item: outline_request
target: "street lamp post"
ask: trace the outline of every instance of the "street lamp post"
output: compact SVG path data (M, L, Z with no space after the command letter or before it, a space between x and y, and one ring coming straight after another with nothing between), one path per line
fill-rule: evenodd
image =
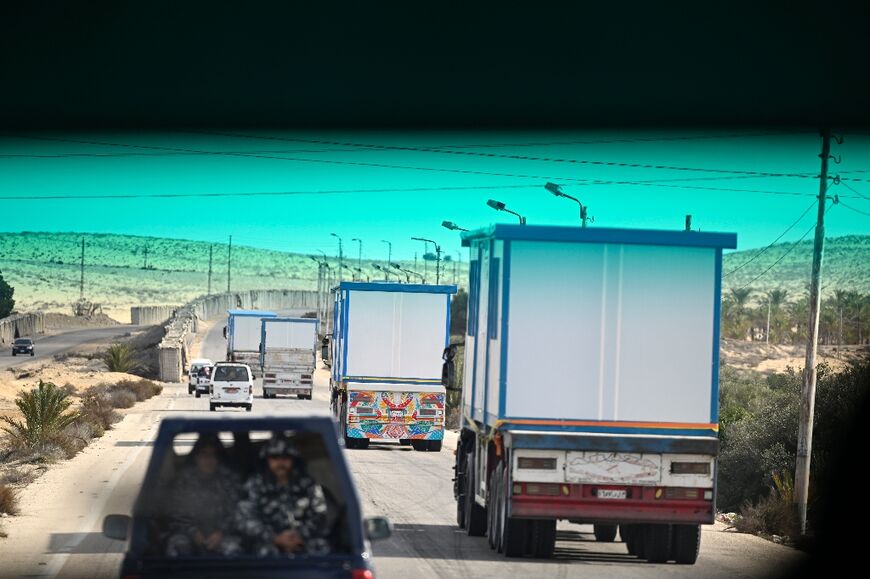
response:
M555 196L565 198L572 200L578 204L580 208L580 216L583 228L587 227L587 218L594 222L594 218L588 218L587 213L587 207L581 203L579 199L578 199L561 191L561 186L550 182L547 182L544 187Z
M435 241L428 239L416 237L410 238L413 240L423 241L425 245L425 243L431 243L435 246L436 252L436 284L440 284L440 264L441 248ZM424 264L425 262L425 255L424 257Z
M331 233L330 235L337 238L339 243L339 259L338 274L338 278L339 284L342 280L343 259L342 238L335 233Z
M411 270L401 268L398 264L391 264L394 268L406 274L406 282L410 282L409 275L415 275L421 279L422 283L426 283L425 277L421 274Z
M362 243L362 240L357 238L353 238L352 241L356 241L359 245L358 250L358 263L357 268L361 268Z
M392 245L390 241L386 240L381 240L382 243L386 243L388 246L388 257L387 264L391 264L391 255ZM385 281L389 281L389 272L387 268L382 269L385 275Z
M487 205L497 211L503 211L514 215L518 217L520 225L526 225L526 218L518 213L506 208L506 205L502 202L495 200L489 199L487 201Z
M450 230L466 231L470 231L469 230L459 226L456 224L450 221L442 221L442 226Z

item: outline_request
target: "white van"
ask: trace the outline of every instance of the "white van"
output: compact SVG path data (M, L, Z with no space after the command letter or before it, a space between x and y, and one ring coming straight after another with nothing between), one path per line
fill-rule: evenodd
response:
M210 411L214 411L219 406L234 406L245 407L246 411L251 411L253 399L253 375L248 365L238 363L219 362L213 367L210 389Z
M210 359L200 358L191 361L188 373L188 393L191 394L195 392L199 395L200 393L208 391L208 378L204 380L201 372L204 368L213 366L214 364ZM201 383L202 384L201 388L196 387Z

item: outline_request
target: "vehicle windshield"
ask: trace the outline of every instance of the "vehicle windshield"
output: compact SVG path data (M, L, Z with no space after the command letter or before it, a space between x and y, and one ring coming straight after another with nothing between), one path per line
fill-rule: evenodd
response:
M350 531L346 512L347 502L339 486L339 478L321 433L290 431L280 433L245 431L214 434L183 433L178 435L162 458L158 475L143 496L134 513L134 533L144 545L144 555L157 558L174 557L286 557L300 554L323 555L352 553Z
M15 341L15 345L30 345L32 344L32 340L30 339L16 339Z
M242 381L248 381L249 377L247 368L240 366L217 366L214 373L213 381L219 382L223 381L227 382Z

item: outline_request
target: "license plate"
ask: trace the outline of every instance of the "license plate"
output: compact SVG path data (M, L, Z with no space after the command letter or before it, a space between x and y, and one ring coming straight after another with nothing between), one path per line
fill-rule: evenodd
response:
M239 392L239 389L237 388L227 388L225 391L225 392L230 394L234 394Z
M599 489L597 492L597 498L602 499L614 499L621 500L626 499L627 494L625 489L618 490L612 489Z

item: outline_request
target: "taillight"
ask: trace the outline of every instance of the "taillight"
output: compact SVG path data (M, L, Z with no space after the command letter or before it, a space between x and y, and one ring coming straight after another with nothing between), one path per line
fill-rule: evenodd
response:
M671 474L685 474L710 475L710 462L671 462Z
M352 572L352 579L374 579L374 575L371 570L365 569L354 569Z
M554 470L557 468L557 458L526 457L518 457L517 465L518 469Z
M695 500L700 499L703 495L703 490L696 488L677 488L669 487L665 489L665 498L670 499Z

